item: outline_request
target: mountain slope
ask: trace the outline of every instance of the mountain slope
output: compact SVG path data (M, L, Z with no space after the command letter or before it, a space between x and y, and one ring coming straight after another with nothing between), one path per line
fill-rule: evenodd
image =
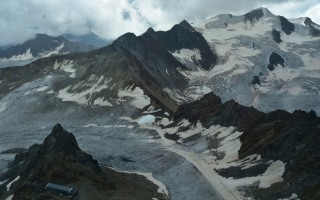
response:
M155 32L152 28L147 31L151 36L160 41L167 49L169 51L181 62L192 70L196 70L198 65L199 66L207 70L211 68L216 64L217 60L217 56L213 53L213 49L211 49L201 34L194 29L188 22L185 20L174 26L168 31L164 32L165 31L161 31ZM187 51L191 57L190 59L184 57L184 51Z
M316 25L310 26L299 23L292 23L284 17L273 15L270 11L265 8L260 8L241 16L225 15L221 15L195 25L194 26L197 31L201 32L212 49L214 49L218 56L218 64L211 70L207 72L190 74L195 83L190 85L199 85L204 78L203 86L207 87L221 97L223 101L233 99L243 105L249 106L253 106L263 111L269 111L280 109L292 111L298 108L304 110L314 109L318 113L320 108L318 103L319 95L319 69L316 63L319 63L319 38L312 34L313 27L319 27ZM185 93L189 93L188 89Z
M8 91L10 82L15 82L14 88L37 76L42 76L51 73L67 73L69 79L55 84L53 90L58 92L58 97L68 101L74 101L81 104L93 105L96 100L102 105L106 105L119 104L119 96L118 91L127 88L134 90L137 87L142 88L142 92L150 96L155 101L160 103L172 111L176 111L177 105L164 90L168 89L173 90L183 90L187 82L183 76L178 72L177 68L185 69L185 66L175 60L173 56L155 40L148 34L143 35L138 37L133 34L128 33L119 38L111 45L87 54L73 54L49 58L38 61L20 69L3 69L0 73L0 78L2 83L0 87L2 92ZM77 98L69 98L74 94L79 94ZM17 81L15 77L21 77ZM15 74L14 76L8 74Z
M246 191L249 196L255 199L277 199L289 196L293 193L297 194L301 199L317 199L320 197L317 189L320 180L320 176L317 169L319 168L318 164L319 154L318 142L320 139L320 118L316 116L314 110L308 113L303 111L297 111L290 113L279 110L268 113L262 113L253 108L242 106L232 100L222 103L219 97L210 92L199 100L192 103L180 106L175 115L173 124L169 124L167 130L171 127L180 126L179 130L172 132L167 132L166 137L178 140L186 145L190 145L196 141L202 141L196 138L207 137L209 153L207 153L219 163L212 167L222 176L234 179L236 185L237 179L240 180L237 189ZM255 181L254 177L262 176L270 164L276 161L285 163L283 167L283 171L279 174L281 178L272 177L268 182L272 184L268 186L263 186L264 180L263 178L255 180L261 185L257 186L254 181L250 185L251 179ZM230 157L230 152L224 150L232 151L232 148L238 149L237 140L239 140L240 144L236 157ZM277 175L280 165L273 169L273 175ZM223 127L228 127L230 133L224 133ZM260 158L256 160L250 160L249 157L257 157L258 154ZM203 130L198 128L200 121L204 128ZM219 131L212 128L217 126L222 128ZM186 118L189 123L183 122ZM225 145L230 147L225 148L221 148ZM228 164L223 164L226 160ZM234 185L227 182L226 184ZM249 162L249 166L245 167Z

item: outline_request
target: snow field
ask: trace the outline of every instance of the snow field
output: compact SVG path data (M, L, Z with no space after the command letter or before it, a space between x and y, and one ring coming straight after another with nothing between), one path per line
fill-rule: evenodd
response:
M169 148L169 150L182 156L194 165L220 194L224 199L248 199L238 191L241 187L256 184L258 184L259 188L269 188L272 184L283 181L282 176L285 170L285 163L279 160L275 161L269 161L270 166L261 174L257 176L241 178L237 179L233 178L225 178L219 175L215 170L223 169L231 167L240 167L244 170L259 164L262 163L260 155L251 155L241 160L239 159L238 152L241 146L240 137L243 132L236 131L235 127L212 126L207 129L203 127L201 123L197 121L196 125L192 125L186 120L182 120L176 127L160 129L157 125L167 125L171 122L166 118L162 118L158 124L154 124L142 125L142 128L157 130L161 138L161 143ZM202 152L197 152L178 143L182 143L183 143L183 139L193 136L195 133L213 140L215 144L209 149ZM168 134L178 134L181 138L177 143L171 140L169 140L163 135ZM188 130L182 132L178 132L179 128L189 126ZM214 156L218 153L221 156Z

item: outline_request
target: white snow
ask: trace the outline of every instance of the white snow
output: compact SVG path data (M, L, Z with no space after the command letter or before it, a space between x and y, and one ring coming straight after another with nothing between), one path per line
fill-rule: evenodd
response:
M155 117L155 116L149 114L147 115L146 115L139 119L138 124L150 124L154 123L156 118Z
M120 90L118 93L118 96L121 98L126 97L130 97L134 99L130 101L130 103L131 105L137 108L142 109L146 106L150 104L150 98L146 95L144 95L144 93L142 89L138 87L135 87L133 91L131 87L129 88L124 90Z
M233 38L238 35L244 35L252 37L258 37L256 36L266 35L266 31L267 32L272 30L272 23L269 22L270 18L265 18L258 21L258 22L253 25L249 22L245 23L242 21L234 24L230 23L228 24L227 28L208 28L207 24L212 22L208 21L204 22L202 22L194 26L200 30L202 30L203 35L206 40L210 42L214 40L218 40L222 41L227 40L231 38Z
M7 179L8 180L0 181L0 185L1 185L7 181L9 180Z
M297 194L293 193L292 193L291 197L282 199L277 199L280 200L300 200L300 199Z
M271 186L271 185L275 183L280 182L283 180L282 176L285 170L285 165L282 161L278 160L273 162L272 162L268 169L261 175L260 175L253 177L247 177L238 179L230 178L226 178L224 181L229 185L235 188L241 187L242 186L251 185L257 183L259 183L259 188L267 188Z
M108 84L112 81L112 79L108 79L103 76L105 75L101 75L100 77L95 75L91 75L91 76L87 82L80 82L77 84L73 86L69 86L59 91L57 97L62 99L62 101L69 101L76 102L79 104L85 105L89 105L89 102L93 93L95 92L99 92L103 89L104 89L108 88ZM111 106L108 102L104 100L99 99L96 101L97 105L104 106ZM91 87L89 89L81 91L82 92L72 92L77 89L83 85Z
M298 17L300 18L295 18L287 19L292 23L293 23L305 26L305 23L304 23L306 19L306 17Z
M29 60L33 59L33 56L31 52L30 47L25 53L18 55L14 55L8 59L6 58L0 58L0 61L7 61L5 62L12 61L22 61Z
M182 120L178 125L170 128L167 128L163 129L163 132L169 134L173 134L177 132L180 127L185 127L190 125L190 122L187 120ZM162 123L164 122L165 124L162 125L168 124L166 122L169 120L167 118L163 118L161 122ZM202 128L196 128L194 126L194 130L195 129L198 131L200 130L197 130ZM183 133L182 137L186 136ZM190 134L186 133L186 134L190 136ZM192 134L194 134L193 131Z
M136 174L144 176L150 181L152 182L159 187L157 191L158 193L162 193L163 194L167 197L169 197L169 193L165 185L160 181L156 179L152 176L152 173L134 172L136 173Z
M102 98L95 99L94 101L94 105L105 106L113 106L109 101L105 100L101 97Z
M59 54L62 49L63 49L64 45L64 43L60 44L62 45L56 47L53 51L48 51L41 53L40 52L40 57L48 57L55 54Z
M132 125L124 125L126 124L120 125L122 124L118 125L105 125L91 124L87 124L82 126L84 128L123 128L132 129L135 127Z
M225 162L225 163L233 161L237 159L238 159L238 151L240 150L241 144L239 137L242 135L242 132L235 131L235 129L234 127L230 127L224 131L221 135L226 134L223 138L224 139L220 142L220 146L217 150L224 153L224 157L222 161L219 162Z
M304 90L304 89L298 86L294 86L289 88L288 87L288 92L292 95L299 95L303 94Z
M5 110L7 106L7 102L0 102L0 112L1 112Z
M282 176L285 170L285 165L281 160L273 161L269 161L270 165L264 173L254 177L247 177L239 179L229 178L225 178L216 173L215 170L217 170L232 167L241 167L241 169L247 169L263 162L260 155L251 155L240 160L239 157L238 152L241 146L240 137L242 133L237 131L235 127L226 127L218 125L209 127L208 129L204 128L199 121L195 125L191 125L187 120L182 120L177 126L163 129L159 128L160 125L167 125L171 122L166 118L162 118L161 121L151 124L142 124L141 127L148 129L156 130L159 134L161 138L160 142L170 150L182 156L196 167L208 181L220 194L225 199L247 199L239 189L243 186L258 184L260 188L267 188L274 184L283 180ZM213 140L213 144L210 149L205 150L202 152L196 152L184 145L178 145L184 141L181 140L177 143L164 137L165 134L178 134L182 139L197 134L203 137L211 138ZM179 128L189 126L188 130L182 132L178 132Z
M99 127L99 125L95 124L88 124L81 127L87 128L92 127Z
M7 187L7 191L9 191L11 187L12 184L17 181L20 177L21 176L17 176L14 180L8 183L6 187Z
M151 106L149 106L147 110L142 113L145 114L151 114L161 111L161 109L159 109L155 110L155 108L152 104Z
M162 140L161 141L162 144L168 147L169 150L178 154L182 156L196 167L208 181L212 186L212 187L216 189L224 199L232 200L235 199L242 199L242 197L234 188L230 188L229 186L224 184L223 178L218 175L214 170L213 165L211 165L200 155L190 151L177 145L177 143L171 140L166 139L164 136L165 133L170 132L172 133L179 128L178 127L167 129L162 129L156 126L142 126L142 128L157 130ZM190 124L187 120L183 120L178 126L186 126ZM199 123L196 127L196 134L200 129L201 125ZM211 131L203 130L202 134L207 135L205 134L210 134Z
M213 170L212 166L211 166L203 160L197 155L191 152L187 152L176 148L171 148L170 150L182 156L196 167L201 173L208 181L219 193L222 197L223 199L234 200L242 199L242 196L235 190L231 188L227 185L225 185L221 177Z
M48 87L49 86L43 86L39 88L35 91L42 92L40 91L45 91Z
M210 88L205 85L201 85L203 86L192 86L188 87L185 93L187 94L185 95L187 95L193 99L193 101L197 100L201 98L206 94L212 91Z
M70 73L70 77L73 78L76 76L76 69L72 68L74 65L74 61L72 60L63 60L63 61L59 63L56 61L53 67L54 67L55 70L62 70L68 73Z
M4 200L12 200L14 195L13 194L9 196Z
M282 175L284 174L285 170L285 165L282 161L278 160L273 162L272 163L264 173L261 177L259 187L262 188L267 188L271 186L271 185L275 183L280 182L283 180Z
M190 61L188 62L193 62L193 58L194 59L197 61L201 60L200 50L199 49L195 49L189 50L191 49L181 49L171 53L173 56L178 58L182 60L182 61L185 60Z

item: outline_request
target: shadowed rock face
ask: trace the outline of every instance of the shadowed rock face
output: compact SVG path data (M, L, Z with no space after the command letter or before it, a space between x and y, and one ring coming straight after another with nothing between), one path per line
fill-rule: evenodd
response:
M307 17L304 22L304 24L310 28L310 35L314 37L320 37L320 30L314 27L317 25L309 18Z
M294 33L295 27L295 25L287 20L285 17L281 16L280 15L280 19L282 30L288 35L290 35L293 31Z
M280 32L274 29L272 31L272 35L275 42L280 43L282 42Z
M271 160L280 160L286 163L285 170L283 177L285 181L263 190L256 189L248 192L261 199L268 199L284 192L289 194L296 193L302 199L316 199L320 197L317 187L319 186L320 180L319 168L320 166L319 160L320 150L319 146L320 138L320 118L316 116L315 112L296 111L292 113L280 110L268 113L262 113L251 107L242 106L232 100L224 103L221 102L220 98L212 93L209 93L199 100L195 102L180 106L174 118L177 122L184 118L188 119L191 123L196 123L199 119L206 128L212 125L233 126L243 133L240 138L242 144L239 153L240 159L253 154L259 154L264 158ZM228 173L233 173L231 168Z
M69 152L76 156L76 151L81 151L73 134L70 133L66 131L62 128L61 124L56 124L53 128L51 134L45 139L43 145L45 153L46 152L55 151L59 152L64 152L68 153Z
M213 54L209 46L204 38L201 33L198 32L185 20L180 23L174 26L168 31L160 31L156 32L152 29L149 29L146 34L149 34L161 43L167 50L167 51L174 52L178 50L185 49L199 49L201 57L200 66L207 70L216 65L217 61L217 55Z
M270 55L269 60L269 65L268 63L267 68L271 71L273 71L277 65L282 65L280 66L284 67L284 63L285 63L284 59L278 54L274 52Z

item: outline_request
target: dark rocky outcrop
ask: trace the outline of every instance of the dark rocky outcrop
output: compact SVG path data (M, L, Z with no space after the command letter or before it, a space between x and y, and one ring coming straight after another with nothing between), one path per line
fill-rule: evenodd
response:
M293 31L294 33L295 27L295 25L287 20L285 17L281 16L279 16L282 29L282 31L283 31L288 35L290 35Z
M263 17L264 15L262 7L261 9L256 9L249 12L244 15L244 17L245 21L249 21L252 22L256 20L256 21Z
M320 118L316 116L314 111L307 112L298 110L292 113L280 110L268 113L258 111L252 107L247 107L240 105L232 100L222 103L219 97L210 92L200 100L180 106L174 118L176 123L185 118L195 124L199 119L206 128L212 125L233 126L243 133L240 138L242 144L239 153L239 158L244 158L249 155L256 154L260 154L263 159L274 160L280 160L286 163L284 176L283 174L284 181L276 184L267 189L260 190L257 188L247 192L253 194L259 199L275 199L280 195L286 193L290 194L295 193L302 199L320 199L318 187L320 183L320 176L319 171L320 163L318 162L320 153L319 143L320 141ZM225 174L240 174L229 170L219 172Z
M320 37L320 32L319 28L317 28L316 29L317 24L314 23L311 19L307 17L304 22L304 24L310 28L310 35L314 37ZM317 26L319 27L319 25Z
M281 43L282 42L280 32L274 29L272 31L272 36L275 42L277 43Z
M259 76L254 76L252 82L253 86L254 85L256 84L261 85L261 81Z
M269 65L268 63L267 68L271 71L273 71L277 65L282 65L280 66L284 67L284 63L285 63L284 59L278 54L274 52L270 55L269 60Z
M174 26L168 31L159 31L155 32L153 29L149 29L144 35L145 38L149 33L154 39L159 41L168 51L172 52L183 49L199 49L202 60L198 61L201 67L207 70L213 67L217 62L217 55L213 54L209 46L204 38L201 33L198 32L185 20L180 23Z
M98 162L92 158L92 156L82 151L78 145L74 135L63 129L60 124L56 124L53 128L51 133L47 136L42 144L35 144L30 147L27 152L17 154L14 160L9 165L9 171L0 178L0 180L6 180L7 184L19 175L19 179L12 184L11 189L7 192L5 187L1 184L0 191L0 198L4 198L10 194L14 194L14 199L66 199L68 198L58 196L48 191L44 190L45 185L50 182L76 187L79 191L78 195L80 199L151 199L152 196L161 199L167 198L156 192L157 187L150 182L141 177L134 175L125 175L104 167L99 166Z

